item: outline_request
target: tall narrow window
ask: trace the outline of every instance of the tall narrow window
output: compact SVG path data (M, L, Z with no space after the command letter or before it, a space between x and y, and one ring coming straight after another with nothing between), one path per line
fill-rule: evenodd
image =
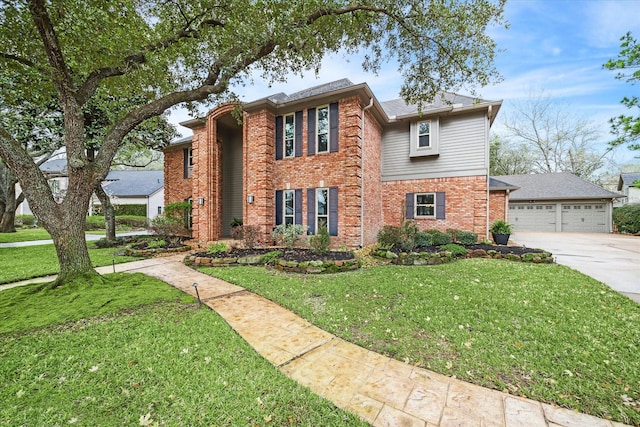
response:
M328 228L329 224L329 192L327 188L320 188L316 190L316 200L317 204L316 213L316 230L319 230L323 228Z
M193 173L194 164L193 157L193 153L192 148L189 148L188 151L188 162L187 173L187 177L192 177Z
M284 123L284 157L295 157L295 143L294 145L295 137L295 125L294 114L290 114L285 116Z
M317 146L316 151L317 153L328 152L329 150L329 106L325 106L323 107L317 108L317 123L316 127L317 137Z
M418 148L427 148L431 146L430 137L430 121L424 121L418 123Z
M288 225L295 223L295 190L286 190L282 193L284 194L283 200L284 224Z

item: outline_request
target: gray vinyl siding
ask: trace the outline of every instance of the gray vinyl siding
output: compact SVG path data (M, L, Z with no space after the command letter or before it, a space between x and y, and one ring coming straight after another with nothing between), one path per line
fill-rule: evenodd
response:
M231 133L222 135L223 143L223 176L222 221L222 232L223 236L230 236L231 232L231 223L234 218L243 219L243 158L241 133Z
M441 117L439 132L439 156L410 158L410 122L406 121L389 127L383 132L382 149L382 181L482 175L488 174L487 156L488 148L487 119L485 113L476 113L462 116Z

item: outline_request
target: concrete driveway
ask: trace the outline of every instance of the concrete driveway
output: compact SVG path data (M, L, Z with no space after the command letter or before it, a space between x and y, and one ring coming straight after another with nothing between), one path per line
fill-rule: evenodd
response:
M545 249L553 254L557 263L568 266L594 278L606 284L617 291L640 303L640 237L615 234L599 233L553 233L531 232L518 232L511 235L511 241L527 247Z

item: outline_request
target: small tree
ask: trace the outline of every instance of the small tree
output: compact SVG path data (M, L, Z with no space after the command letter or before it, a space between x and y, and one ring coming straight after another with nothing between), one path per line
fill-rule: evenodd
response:
M156 217L152 220L150 229L153 233L161 236L165 239L172 240L178 240L185 237L190 237L191 233L189 221L192 207L190 202L175 202L165 206L163 214Z

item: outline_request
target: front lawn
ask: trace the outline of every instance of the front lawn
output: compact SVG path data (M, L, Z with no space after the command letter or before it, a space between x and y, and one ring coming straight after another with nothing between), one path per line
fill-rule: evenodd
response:
M49 233L45 230L41 228L25 228L23 229L19 229L14 233L0 233L0 243L10 243L30 241L43 240L47 240L51 239Z
M56 274L59 272L59 265L54 246L52 243L45 245L41 245L21 247L0 248L0 284L8 283L38 277ZM138 259L134 257L119 255L123 248L111 248L99 249L95 248L95 242L88 242L90 256L94 267L109 265L114 262L119 263L131 261Z
M52 290L33 285L0 291L0 357L2 361L0 365L0 425L12 426L21 425L141 426L252 425L276 426L293 425L362 426L366 424L287 378L262 358L213 311L198 307L192 298L158 280L138 274L132 275L105 275L106 281L88 286L63 286ZM39 316L32 315L38 308L47 310Z
M290 275L258 267L202 268L204 272L252 290L292 310L316 325L347 340L377 352L448 375L488 387L627 423L640 425L640 306L593 279L563 266L530 264L497 260L467 259L444 265L419 267L382 266L333 275Z

